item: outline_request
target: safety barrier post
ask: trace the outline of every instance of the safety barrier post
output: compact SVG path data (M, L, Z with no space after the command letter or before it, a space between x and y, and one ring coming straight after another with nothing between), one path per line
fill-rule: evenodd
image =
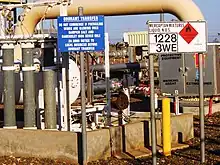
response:
M163 98L162 103L162 128L163 144L163 154L166 156L170 156L171 154L171 132L170 117L171 117L170 112L170 99L168 98Z

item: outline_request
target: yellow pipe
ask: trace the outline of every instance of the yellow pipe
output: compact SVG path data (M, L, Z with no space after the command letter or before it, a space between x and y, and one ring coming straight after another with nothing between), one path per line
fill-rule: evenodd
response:
M84 8L84 15L103 15L107 16L122 15L143 14L162 13L170 13L174 15L181 20L186 21L204 20L203 15L200 10L192 0L134 0L74 0L72 4L68 8L68 15L71 16L77 15L78 11L77 11L80 6ZM18 22L17 26L15 30L15 35L32 35L36 26L40 20L44 17L47 19L55 19L60 13L60 5L56 5L51 8L47 6L34 7L24 12L24 19L22 22Z
M171 154L171 133L170 116L170 99L168 98L164 98L162 101L162 128L163 144L163 152L165 156L170 156Z

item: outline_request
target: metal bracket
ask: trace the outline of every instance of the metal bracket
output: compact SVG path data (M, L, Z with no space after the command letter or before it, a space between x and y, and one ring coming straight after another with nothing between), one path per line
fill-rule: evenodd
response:
M16 63L14 64L15 72L15 73L19 73L21 70L21 64L20 63Z
M22 71L35 71L35 67L33 66L25 66L27 67L22 67Z
M15 66L2 66L2 71L14 71L15 70Z
M37 73L41 71L41 65L38 63L34 63L35 72Z

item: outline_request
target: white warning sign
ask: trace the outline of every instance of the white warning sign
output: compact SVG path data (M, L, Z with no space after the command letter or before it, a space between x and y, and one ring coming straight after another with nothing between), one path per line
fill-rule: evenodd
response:
M195 52L199 53L200 52L206 52L207 50L207 37L206 22L202 21L198 21L200 22L164 22L166 23L160 22L152 22L148 23L149 43L149 53L151 54L178 53Z

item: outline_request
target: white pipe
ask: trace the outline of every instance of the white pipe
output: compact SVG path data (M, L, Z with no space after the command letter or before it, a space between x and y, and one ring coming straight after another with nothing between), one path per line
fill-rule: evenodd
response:
M78 14L78 7L84 7L84 15L103 15L107 16L120 15L142 14L163 13L170 13L174 15L181 20L186 21L204 20L203 15L200 10L192 0L145 0L109 0L111 1L105 0L106 1L100 0L74 0L72 4L68 8L68 15L73 16ZM47 6L33 7L30 9L25 11L23 14L24 17L22 22L18 22L17 26L15 30L15 34L20 35L32 35L34 31L35 27L42 18L49 19L54 19L60 15L60 5L56 4L55 6Z

